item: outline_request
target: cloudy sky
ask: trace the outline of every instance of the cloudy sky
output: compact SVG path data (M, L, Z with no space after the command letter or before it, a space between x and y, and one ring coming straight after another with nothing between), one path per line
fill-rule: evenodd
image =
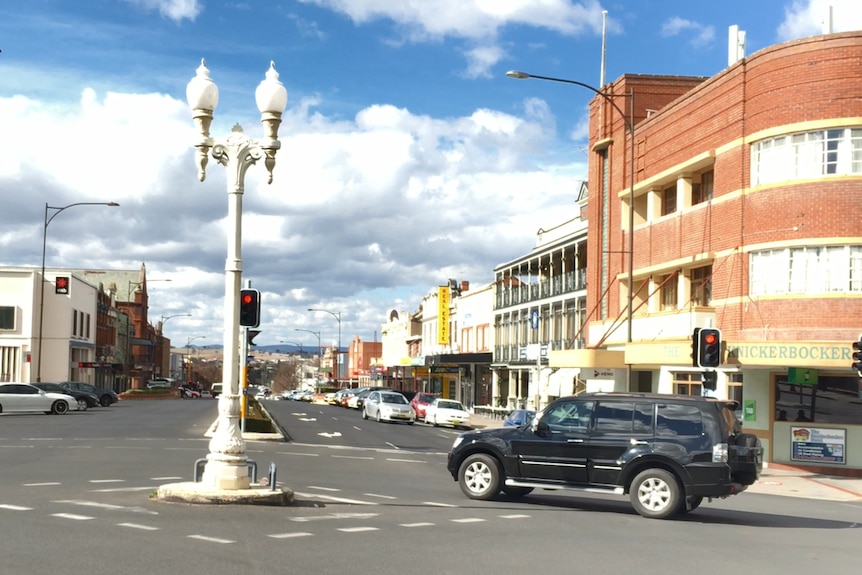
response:
M570 85L506 78L509 69L600 85L603 10L607 10L606 81L626 73L712 76L727 66L727 27L735 24L747 33L747 55L782 41L821 33L826 5L833 5L835 31L862 29L862 3L857 0L724 0L718 3L683 0L324 0L33 0L0 4L0 265L40 266L45 203L58 207L78 202L119 202L118 208L78 206L57 215L48 228L47 266L134 269L147 264L152 318L189 313L166 324L165 332L178 346L195 336L198 344L221 344L227 226L226 173L211 160L205 183L198 182L192 144L196 137L184 91L203 57L221 94L211 134L220 139L238 122L252 138L262 134L253 93L273 59L289 95L273 183L267 187L262 165L249 169L244 198L243 277L263 292L263 326L257 344L316 343L315 336L295 329L319 330L324 344L336 341L338 325L332 315L307 313L309 306L342 313L342 341L376 339L390 309L415 311L425 293L452 278L479 285L493 280L493 268L532 249L537 230L574 217L576 193L586 173L586 128L589 91Z

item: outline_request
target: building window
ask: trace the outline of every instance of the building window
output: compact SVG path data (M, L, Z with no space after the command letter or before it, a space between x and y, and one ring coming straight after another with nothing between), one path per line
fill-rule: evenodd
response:
M676 274L661 277L661 288L660 292L661 302L661 311L672 310L676 310L678 305L677 288L677 281Z
M862 246L844 246L799 247L755 252L750 253L749 292L752 296L764 295L862 292Z
M702 396L702 390L701 377L699 373L680 373L674 372L672 374L674 390L674 393L684 395Z
M664 189L662 193L661 214L663 216L676 212L677 206L677 189L675 184L671 187Z
M15 306L0 306L0 330L7 331L13 331L15 328Z
M697 306L708 306L711 300L711 289L712 265L703 267L692 269L690 273L690 278L691 290L690 297L692 305Z
M759 185L799 179L809 179L837 175L862 174L862 128L840 128L787 135L757 142L752 145L752 166L751 175L752 185Z
M692 205L693 205L712 200L714 189L714 171L709 171L702 173L700 183L692 183Z

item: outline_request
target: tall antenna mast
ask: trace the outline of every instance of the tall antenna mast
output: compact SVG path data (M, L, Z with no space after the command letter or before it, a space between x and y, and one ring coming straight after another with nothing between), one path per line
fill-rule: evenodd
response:
M602 12L603 19L602 32L602 51L601 56L600 79L599 85L600 89L603 89L605 84L605 70L606 48L606 39L607 17L608 12L604 9Z

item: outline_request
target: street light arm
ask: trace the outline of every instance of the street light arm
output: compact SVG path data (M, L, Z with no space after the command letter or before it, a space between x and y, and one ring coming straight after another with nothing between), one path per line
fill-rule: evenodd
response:
M510 70L505 74L509 77L517 79L527 79L531 78L580 86L591 91L600 96L617 110L625 124L630 134L634 135L634 126L625 113L612 98L612 95L590 85L585 83L573 80L551 77L537 75L515 70Z
M112 207L117 207L121 204L114 202L77 202L65 206L59 207L51 206L46 203L45 210L45 219L44 226L47 227L55 217L63 211L72 207L84 205L100 205ZM55 210L53 214L48 218L48 210Z

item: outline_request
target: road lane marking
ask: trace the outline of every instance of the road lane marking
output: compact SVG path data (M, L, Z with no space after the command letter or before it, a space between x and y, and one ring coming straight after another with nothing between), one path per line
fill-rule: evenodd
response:
M157 486L146 486L142 487L132 487L118 488L100 489L92 490L89 492L98 493L128 492L132 492L151 491L158 488Z
M458 505L442 503L434 502L422 502L423 506L424 505L439 507L455 508L459 506Z
M305 522L320 521L338 519L350 519L373 518L380 515L376 513L336 513L320 516L312 516L291 518L290 521L297 522Z
M332 455L332 458L348 459L363 460L372 460L375 458L368 456L358 456L338 455Z
M32 508L28 507L19 506L8 504L0 504L0 509L5 509L15 511L25 511L32 510Z
M155 531L161 529L158 527L150 526L138 524L130 523L119 523L118 526L125 527L142 530L151 531Z
M352 499L336 497L315 493L308 493L294 492L294 495L304 498L315 499L322 499L331 502L373 506L375 506L379 503Z
M397 462L417 463L421 463L423 464L428 462L421 460L402 459L398 458L397 458L387 458L386 461Z
M289 533L271 534L267 536L269 537L279 539L296 538L301 537L312 536L313 534L309 532L296 532L294 533Z
M480 518L465 518L461 519L453 519L450 521L457 523L473 523L484 522L487 520Z
M189 535L188 538L196 539L198 540L217 543L224 544L228 544L235 543L235 541L231 540L212 537L205 536L201 535Z
M365 532L376 531L380 528L372 527L353 527L351 528L340 528L337 530L348 533L354 533Z
M81 521L94 519L93 517L81 515L64 513L51 514L55 517L75 520L79 520Z
M158 515L158 512L138 507L131 507L85 500L54 500L53 503L62 503L86 507L91 507L108 510L116 510L127 511L152 515Z
M89 480L90 483L121 483L125 481L126 480L120 479L95 479L93 480Z
M319 486L312 485L307 487L310 489L323 490L323 491L338 492L342 490L339 488L334 488Z
M398 497L379 494L369 493L363 493L364 496L375 497L384 499L395 500L399 498L396 498Z
M157 481L179 480L183 479L183 477L179 476L167 476L163 477L151 477L150 480Z
M434 526L435 524L434 523L424 522L420 522L418 523L410 523L400 524L401 527L409 528Z
M509 515L502 515L498 516L501 518L508 519L519 519L528 518L532 516L525 514L511 514Z
M278 454L283 455L307 456L312 457L319 457L319 454L314 453L310 453L288 452L278 452Z
M57 486L62 484L59 482L44 482L42 483L31 483L23 484L24 487L31 487L52 486Z

